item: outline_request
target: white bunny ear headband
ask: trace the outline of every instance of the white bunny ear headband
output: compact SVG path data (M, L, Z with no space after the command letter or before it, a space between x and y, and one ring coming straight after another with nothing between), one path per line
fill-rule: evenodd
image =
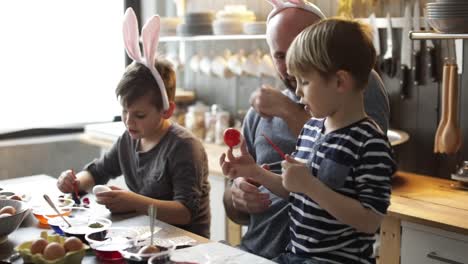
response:
M268 2L273 6L273 10L269 13L267 20L267 25L271 18L272 18L279 13L285 9L290 8L298 8L312 13L316 15L321 19L327 18L326 17L322 11L315 5L311 3L306 0L283 0L285 1L279 0L265 0Z
M127 8L124 16L123 29L123 33L125 46L128 56L135 61L144 65L150 70L156 81L161 91L163 105L163 109L165 110L169 109L169 102L165 86L160 74L155 67L157 47L159 43L160 23L160 17L156 15L152 16L145 24L142 29L142 37L144 56L142 56L139 45L139 34L137 18L132 8Z

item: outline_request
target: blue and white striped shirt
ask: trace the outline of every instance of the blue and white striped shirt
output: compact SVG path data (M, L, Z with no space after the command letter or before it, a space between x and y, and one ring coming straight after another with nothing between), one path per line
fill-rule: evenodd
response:
M379 214L385 214L390 203L391 187L391 178L396 169L392 148L387 138L371 119L366 118L355 123L324 135L324 119L311 119L304 126L297 142L294 158L303 162L311 169L311 174L318 178L331 189L343 195L359 201L363 206ZM374 234L368 234L360 232L348 225L341 222L331 215L306 195L299 193L290 193L290 229L291 241L286 250L295 254L320 260L326 263L375 263L372 246L375 241Z

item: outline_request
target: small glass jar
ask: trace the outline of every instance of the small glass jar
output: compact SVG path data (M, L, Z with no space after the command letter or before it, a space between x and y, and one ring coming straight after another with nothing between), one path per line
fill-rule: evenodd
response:
M194 105L188 107L188 110L185 116L185 124L186 128L192 132L193 134L201 139L203 139L205 135L205 113L207 110L207 106L199 102Z
M205 142L210 143L211 143L215 142L216 124L217 114L219 110L220 109L218 105L215 104L211 106L211 111L205 113Z
M229 126L229 122L230 116L229 112L225 111L221 111L217 113L215 131L215 143L218 144L224 144L224 132Z

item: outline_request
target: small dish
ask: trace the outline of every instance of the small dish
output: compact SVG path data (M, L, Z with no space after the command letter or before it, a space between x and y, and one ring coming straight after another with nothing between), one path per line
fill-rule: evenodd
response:
M102 261L117 261L123 259L122 255L120 251L136 246L135 245L138 234L138 232L132 229L128 228L111 227L105 230L89 233L85 235L85 240L89 243L90 247L94 250L96 257Z
M78 237L82 242L87 243L85 236L88 233L96 232L105 230L111 227L112 221L106 218L98 217L99 218L83 217L71 217L67 219L71 223L72 227L69 227L63 220L59 225L60 229L62 230L64 235L68 237L73 236Z
M170 261L172 250L168 250L160 253L158 253L149 258L147 263L150 264L160 264L175 263Z
M143 264L148 263L149 259L153 257L160 256L161 260L163 258L162 256L164 255L166 260L169 260L170 255L170 251L171 251L175 248L171 248L169 249L164 247L156 246L154 246L160 250L160 252L156 253L149 253L145 254L139 253L139 252L143 246L135 246L130 248L129 248L119 251L123 257L126 263L131 264Z
M33 214L38 221L40 226L44 227L48 226L48 219L53 217L66 216L70 216L72 212L73 205L75 204L72 199L62 198L58 198L53 200L55 205L56 205L61 214L59 215L44 201L44 203L32 206L32 210Z

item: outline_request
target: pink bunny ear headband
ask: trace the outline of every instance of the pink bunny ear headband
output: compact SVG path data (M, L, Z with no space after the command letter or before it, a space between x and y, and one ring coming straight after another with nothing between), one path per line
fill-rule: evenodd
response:
M269 20L279 13L285 9L290 8L298 8L312 13L316 15L320 18L322 19L326 18L326 17L320 9L315 5L311 3L306 0L283 0L285 1L279 0L265 0L268 2L273 6L273 10L269 13L267 20L267 25L269 21Z
M139 44L139 35L137 18L132 8L127 8L124 16L123 29L124 42L127 54L131 58L136 62L143 64L150 70L156 81L161 91L163 105L163 109L165 110L169 109L169 102L165 86L160 74L155 67L156 53L159 42L160 24L160 17L156 15L152 16L145 24L142 29L142 37L144 56L141 55Z

